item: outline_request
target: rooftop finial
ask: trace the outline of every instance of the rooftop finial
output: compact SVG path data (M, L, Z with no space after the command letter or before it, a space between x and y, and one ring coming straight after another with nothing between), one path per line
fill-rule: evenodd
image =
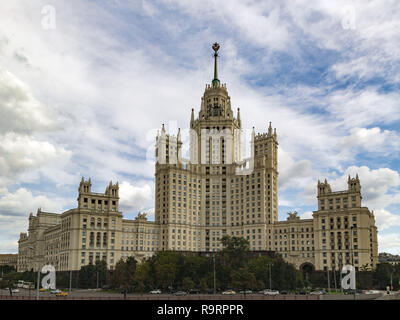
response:
M212 81L213 86L219 86L220 82L218 78L217 62L218 52L218 51L220 47L218 43L216 42L212 45L212 49L214 50L214 77Z

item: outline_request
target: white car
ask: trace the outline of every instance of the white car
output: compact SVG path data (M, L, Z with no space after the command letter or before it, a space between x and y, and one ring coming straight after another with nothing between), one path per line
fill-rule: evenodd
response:
M161 290L158 289L150 291L150 294L161 294L162 293Z
M59 289L55 289L57 290L53 290L49 293L53 294L56 294L61 292L61 290Z
M272 296L279 295L279 291L275 290L264 290L264 293L262 294L266 295L270 295Z
M228 290L221 293L224 295L235 295L236 293L236 292L232 290Z
M12 293L19 293L20 292L19 289L12 289Z
M365 294L378 294L382 293L378 290L369 290L365 291Z

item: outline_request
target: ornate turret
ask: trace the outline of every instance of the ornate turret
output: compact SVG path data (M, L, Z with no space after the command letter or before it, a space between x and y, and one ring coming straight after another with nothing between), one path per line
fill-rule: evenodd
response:
M330 185L328 183L326 177L323 183L321 183L319 179L318 182L318 196L320 195L324 195L328 194L332 192L331 189Z
M83 193L87 194L91 192L91 188L92 184L91 185L91 180L89 177L88 181L85 181L83 176L82 178L78 189L79 193Z
M268 137L271 137L272 135L272 124L273 123L269 122L268 133Z
M361 191L360 181L357 173L355 178L351 178L349 174L348 179L348 188L349 192L357 192L357 193Z

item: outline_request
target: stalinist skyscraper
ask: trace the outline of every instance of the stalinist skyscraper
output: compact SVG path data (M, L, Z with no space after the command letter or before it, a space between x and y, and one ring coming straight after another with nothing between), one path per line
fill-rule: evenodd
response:
M247 159L242 156L242 124L239 107L235 113L226 84L221 84L218 74L218 43L214 43L214 75L211 83L206 85L197 116L192 108L190 120L190 159L182 158L182 142L180 129L175 137L167 133L164 124L156 138L155 191L155 221L148 221L145 214L140 214L133 220L124 219L119 209L119 185L110 183L104 194L92 192L90 178L87 182L82 178L78 191L78 206L61 214L44 212L39 209L36 216L29 215L29 234L21 232L19 244L18 271L24 271L48 263L53 264L57 270L79 270L81 266L103 259L112 270L119 259L133 256L139 260L152 256L158 251L169 250L201 252L214 252L221 249L220 239L225 235L247 238L252 251L274 251L301 269L332 270L349 263L358 268L374 268L378 262L377 243L377 231L373 212L362 206L361 185L358 175L354 178L348 177L348 189L343 191L332 191L328 181L318 182L317 189L318 210L314 211L312 219L300 219L295 212L290 213L286 221L278 221L278 139L276 131L265 118L266 132L256 134L253 127L249 144L250 155Z
M251 158L242 159L242 147L241 143L242 127L239 108L234 112L226 84L222 84L218 77L218 54L219 46L216 42L212 47L214 51L214 76L210 84L206 85L197 117L193 108L190 123L190 159L182 159L181 153L182 147L180 131L176 137L166 134L164 125L157 139L156 148L156 220L161 226L161 249L208 251L217 251L220 247L220 238L226 234L249 238L251 248L255 250L266 250L267 227L278 220L278 189L277 150L278 144L276 131L269 125L267 133L255 135L253 128L251 143Z

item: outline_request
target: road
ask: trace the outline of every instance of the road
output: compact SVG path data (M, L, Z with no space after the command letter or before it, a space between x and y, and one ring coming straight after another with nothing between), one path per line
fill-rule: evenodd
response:
M315 295L289 295L267 296L260 294L252 294L242 295L244 294L229 295L215 294L217 295L207 294L193 294L181 296L176 296L172 294L159 294L155 295L147 294L127 294L127 299L130 300L245 300L328 300L354 300L354 295L323 295L319 296ZM120 293L115 293L101 290L91 289L85 290L74 290L66 297L57 297L49 292L40 292L40 298L44 300L52 299L63 300L75 299L90 300L120 300L124 299L124 295ZM388 295L384 292L377 294L358 294L356 297L357 300L370 300L374 299L385 300L400 300L400 294L395 293ZM36 299L36 290L20 289L20 293L13 293L13 299ZM10 295L8 290L0 290L0 299L10 299Z

